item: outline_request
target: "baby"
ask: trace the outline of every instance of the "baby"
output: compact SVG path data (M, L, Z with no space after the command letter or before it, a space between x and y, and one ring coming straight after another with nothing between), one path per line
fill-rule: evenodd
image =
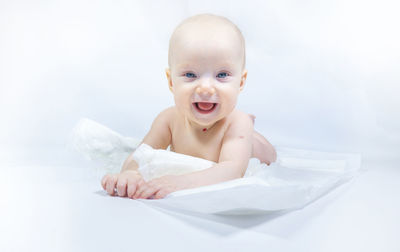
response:
M103 177L101 184L108 194L136 199L141 198L159 199L175 191L214 184L225 181L240 178L244 175L250 158L255 157L268 165L276 160L276 152L272 145L261 135L254 130L254 116L235 109L237 98L244 87L247 76L245 68L245 42L240 30L230 21L223 17L207 14L201 14L186 19L177 27L170 38L168 62L169 66L166 70L169 89L174 94L175 106L163 110L155 119L150 130L144 138L142 142L156 149L166 149L169 145L171 151L201 158L216 162L212 167L199 171L182 175L168 175L145 182L138 170L138 164L132 159L132 153L125 161L119 174L108 174Z

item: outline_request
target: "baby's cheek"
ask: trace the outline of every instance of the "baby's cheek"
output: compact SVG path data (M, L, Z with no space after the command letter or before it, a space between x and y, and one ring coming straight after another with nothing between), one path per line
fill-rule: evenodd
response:
M190 94L188 92L184 92L180 91L181 92L177 92L175 96L174 95L175 102L178 106L178 104L180 105L182 105L189 102L187 101L190 101Z

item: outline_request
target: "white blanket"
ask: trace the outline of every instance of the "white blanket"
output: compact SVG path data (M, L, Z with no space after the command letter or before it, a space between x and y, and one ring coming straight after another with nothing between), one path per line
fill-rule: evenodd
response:
M159 200L139 200L155 206L202 213L227 214L251 214L294 209L303 207L342 183L347 181L355 175L360 167L361 158L359 154L332 153L277 147L277 161L269 166L260 163L258 159L252 158L243 178L208 186L174 192ZM104 165L104 172L117 172L128 155L134 151L134 159L139 163L139 170L146 181L169 174L177 175L208 168L214 163L212 161L164 150L156 150L145 144L138 146L140 140L124 137L102 125L88 119L82 119L73 130L71 137L71 142L74 148L92 160L100 160Z

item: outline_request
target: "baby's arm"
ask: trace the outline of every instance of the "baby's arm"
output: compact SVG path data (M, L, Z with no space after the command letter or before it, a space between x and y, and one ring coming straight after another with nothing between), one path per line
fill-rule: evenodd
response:
M196 185L200 186L217 183L242 177L247 169L248 163L252 153L252 137L254 129L252 121L246 114L237 114L233 121L227 130L222 141L222 145L219 158L218 163L212 167L205 170L193 173L193 177L198 177Z
M103 177L101 184L108 194L115 195L115 189L117 189L117 195L123 197L127 196L133 198L138 188L140 188L145 182L138 170L138 165L133 158L133 153L128 156L123 165L120 173L112 174L108 174ZM169 126L172 110L169 108L160 113L153 122L150 130L141 143L145 143L156 149L165 149L169 146L171 139L171 135Z
M214 184L243 177L247 167L252 151L252 135L254 130L252 121L246 114L238 114L233 122L232 122L224 136L218 163L207 169L187 174L177 176L169 175L154 179L137 191L135 197L140 198L147 198L152 196L157 199L165 197L169 193L179 190L192 188Z

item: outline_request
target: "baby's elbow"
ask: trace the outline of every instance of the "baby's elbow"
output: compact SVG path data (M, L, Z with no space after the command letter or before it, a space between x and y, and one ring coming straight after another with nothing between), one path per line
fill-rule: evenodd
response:
M241 162L229 162L229 163L226 168L229 170L225 171L227 180L232 180L241 178L244 176L247 169L247 164L245 164ZM227 177L226 175L228 175Z
M276 162L277 158L277 153L275 149L275 148L272 147L270 151L269 150L269 154L265 161L265 162L267 165L271 165L271 163Z
M236 179L239 178L243 178L247 170L249 163L248 161L246 164L242 164L238 170L238 173L236 175Z
M271 163L273 162L276 162L277 158L277 153L275 148L271 145L271 159L270 157Z

